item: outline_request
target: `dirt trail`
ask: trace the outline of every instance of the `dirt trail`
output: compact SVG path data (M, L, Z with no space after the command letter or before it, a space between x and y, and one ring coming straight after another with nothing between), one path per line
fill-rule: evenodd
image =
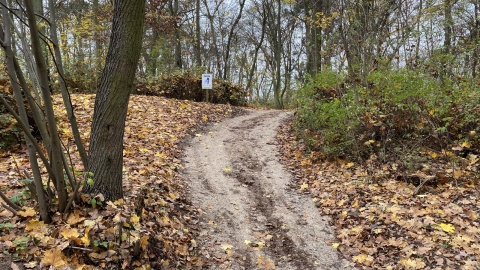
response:
M337 252L324 242L334 237L325 218L321 217L310 198L296 193L295 187L291 181L292 177L279 162L278 153L274 144L277 127L290 115L280 111L260 111L248 110L246 114L226 120L212 127L210 131L192 139L185 151L184 168L181 175L189 185L189 190L193 204L201 210L200 224L201 230L198 246L203 257L217 265L207 265L212 269L343 269L349 263L340 259Z

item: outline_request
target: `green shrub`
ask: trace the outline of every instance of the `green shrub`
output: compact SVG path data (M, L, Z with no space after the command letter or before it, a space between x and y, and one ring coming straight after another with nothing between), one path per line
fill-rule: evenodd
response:
M384 162L390 157L399 157L421 152L423 146L436 151L444 150L455 145L462 145L470 148L469 151L480 153L479 123L480 115L480 90L473 80L464 79L457 81L439 83L436 78L418 71L400 70L396 71L374 71L368 78L368 85L364 86L348 84L343 75L328 71L323 72L299 90L296 128L299 134L308 144L312 150L320 150L329 157L335 156L346 157L353 160L362 160L374 154L383 158Z
M343 81L343 77L331 71L320 74L313 80L300 89L298 94L297 127L299 134L313 150L320 150L325 154L329 156L340 156L353 154L357 148L357 144L355 136L355 131L361 123L358 118L359 106L353 106L354 92L342 90ZM345 152L344 149L352 149L350 153Z

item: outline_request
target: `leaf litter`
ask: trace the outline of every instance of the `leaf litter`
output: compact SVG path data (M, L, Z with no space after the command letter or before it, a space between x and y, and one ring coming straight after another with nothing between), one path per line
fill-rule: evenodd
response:
M359 268L374 269L480 269L480 196L478 175L472 174L462 185L455 181L463 174L467 174L472 162L466 162L467 166L464 171L459 171L455 174L447 168L446 173L450 173L450 181L443 181L448 177L442 174L436 176L440 182L434 187L418 186L397 180L394 175L396 165L392 164L379 167L368 161L364 167L344 160L326 161L320 152L307 152L305 145L297 139L293 126L289 123L283 126L277 137L285 166L295 175L299 192L309 193L321 213L331 216L337 240L332 245L355 263ZM424 172L423 179L430 179Z
M186 135L196 136L198 124L218 121L231 113L232 107L167 99L158 97L132 96L126 128L124 152L124 181L125 199L107 203L96 209L80 204L66 217L56 214L52 224L46 224L36 218L36 211L27 199L17 217L4 209L0 209L0 249L4 251L0 256L0 266L9 266L15 269L57 268L80 269L114 268L119 269L189 269L202 267L203 259L196 252L197 246L193 231L198 213L190 206L184 192L184 185L177 177L179 144ZM385 269L478 269L480 262L480 209L478 179L458 187L441 174L436 176L441 182L436 188L421 192L413 185L386 176L379 181L377 175L391 171L395 164L391 164L389 169L374 172L350 162L323 162L319 153L313 152L306 154L304 144L298 142L290 125L284 125L278 137L281 142L284 162L298 181L298 192L310 194L321 213L331 216L337 239L329 244L362 268ZM0 189L11 197L15 195L20 201L26 198L22 172L29 169L28 160L24 150L0 153ZM88 142L94 99L93 95L72 95L76 113L83 139ZM78 175L82 170L62 109L59 105L59 97L55 97L57 111L61 112L60 131L76 165L75 171ZM257 263L267 269L275 269L273 264L266 258L259 257ZM464 176L464 171L451 171L451 178L458 180ZM478 158L470 157L468 164L478 164Z
M215 105L147 96L133 95L129 104L124 141L124 199L113 202L102 202L102 196L95 197L95 208L85 203L93 201L88 195L82 195L82 202L76 204L70 214L66 216L55 214L50 225L38 220L34 206L29 200L25 199L23 209L16 217L5 209L0 209L0 249L4 251L0 256L0 266L34 269L51 267L58 269L69 267L68 269L183 269L201 268L203 260L196 255L196 244L192 230L196 222L196 214L184 194L184 185L177 175L177 169L181 166L178 158L182 139L195 134L201 126L211 122L216 122L232 114L232 107L225 105ZM0 188L9 196L27 192L20 180L25 178L23 171L30 171L25 148L0 154ZM59 129L63 142L71 156L74 166L73 171L81 181L83 170L67 122L66 116L60 102L61 98L55 95L54 99L56 111L59 115ZM80 131L88 149L88 142L94 103L94 95L72 95ZM57 207L53 204L52 211Z

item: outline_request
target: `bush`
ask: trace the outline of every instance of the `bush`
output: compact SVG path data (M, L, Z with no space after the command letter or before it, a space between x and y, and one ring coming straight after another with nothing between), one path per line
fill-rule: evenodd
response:
M396 158L400 156L411 155L413 151L420 152L424 146L435 151L445 150L447 146L461 145L472 152L479 153L480 137L476 134L480 132L478 121L480 117L480 92L477 85L465 79L440 85L435 78L417 71L401 70L397 71L374 71L368 78L368 86L348 85L343 75L328 71L323 72L304 86L299 93L296 125L299 136L304 139L312 150L321 151L328 157L346 157L353 160L364 160L374 154L387 161L389 157Z
M143 82L138 81L136 87L136 94L163 96L169 98L197 101L197 102L205 100L205 90L202 89L201 75L197 75L192 72L185 72L183 73L175 73L162 76L157 80L153 81ZM237 105L243 105L246 101L247 92L242 87L220 79L215 79L213 85L213 90L209 90L209 101L215 103Z

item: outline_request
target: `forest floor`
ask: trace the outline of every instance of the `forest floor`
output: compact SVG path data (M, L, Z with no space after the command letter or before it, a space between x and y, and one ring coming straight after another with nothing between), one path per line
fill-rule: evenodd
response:
M82 196L68 215L55 214L51 225L39 220L31 195L22 180L29 169L28 161L23 148L0 153L0 189L24 208L15 215L0 207L0 269L292 269L340 269L353 267L368 269L478 269L480 264L480 195L478 179L470 181L457 172L451 177L443 177L439 183L416 186L397 180L390 174L396 167L395 163L380 165L369 163L362 165L340 160L329 162L319 159L317 153L307 151L294 135L288 112L237 109L229 106L166 99L158 97L133 96L129 105L124 144L124 200L104 203L98 195L94 206L91 198ZM73 95L81 132L87 146L94 99L93 95ZM79 182L83 179L82 170L58 97L55 97L62 138L71 155ZM54 213L57 206L54 201L51 206ZM475 165L478 160L464 161Z

